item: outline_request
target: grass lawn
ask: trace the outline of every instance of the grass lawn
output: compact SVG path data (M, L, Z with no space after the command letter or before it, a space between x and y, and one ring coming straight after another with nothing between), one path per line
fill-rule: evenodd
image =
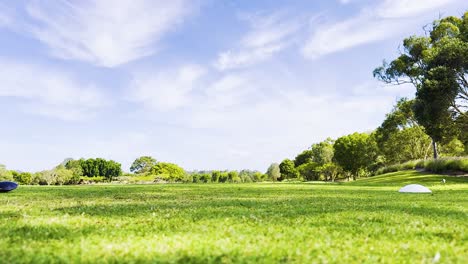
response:
M240 262L263 263L323 263L373 263L377 262L406 263L432 263L435 254L440 253L440 263L468 263L468 180L460 178L446 177L447 185L440 184L441 176L406 171L371 178L351 183L323 184L304 183L298 184L203 184L58 186L21 186L16 191L0 194L0 263L100 262L153 263L223 263ZM433 190L433 194L401 194L396 191L406 183L422 183Z

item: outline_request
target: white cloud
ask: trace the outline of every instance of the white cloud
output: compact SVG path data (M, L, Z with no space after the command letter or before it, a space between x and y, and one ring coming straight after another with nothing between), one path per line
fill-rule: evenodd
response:
M318 27L312 37L307 41L302 50L305 57L313 59L332 53L370 42L381 40L389 37L404 28L404 25L399 23L398 21L376 21L374 17L365 14L355 18L342 22L331 25L323 25Z
M202 97L198 98L199 102L198 105L202 106L206 109L211 109L215 111L225 110L225 109L238 106L250 100L255 100L257 93L262 89L253 82L255 81L248 73L231 73L222 76L211 83L208 83Z
M440 7L448 4L455 0L385 0L377 9L377 13L380 17L385 18L397 18L412 17L420 14Z
M143 103L148 108L163 111L173 110L184 106L191 101L190 92L196 88L198 82L205 72L204 68L198 65L192 65L188 64L174 70L161 71L153 74L149 72L143 73L135 73L133 79L132 83L128 92L130 100Z
M249 22L251 27L250 31L244 36L240 42L239 47L233 50L229 50L219 53L215 66L220 70L224 70L240 68L252 65L266 60L272 57L275 53L279 52L292 43L292 36L296 33L300 26L300 22L296 19L286 18L284 14L280 13L275 13L268 16L250 16L242 18Z
M66 72L52 69L38 65L24 64L10 61L0 60L0 84L0 97L13 97L22 99L23 110L36 114L53 117L65 120L74 120L88 117L104 105L104 97L95 85L76 81L71 75Z
M337 52L361 45L386 39L393 37L398 34L404 33L409 30L413 30L415 26L427 23L427 17L420 17L426 12L434 10L454 0L433 0L429 1L421 0L387 0L375 6L363 9L359 14L351 18L337 23L312 25L314 28L314 32L302 47L302 52L305 57L311 59L315 59L325 55Z
M101 66L112 67L156 53L159 42L163 36L180 24L190 11L190 3L186 0L157 1L147 0L101 0L97 1L86 0L73 2L64 1L49 3L45 1L32 1L27 6L27 12L31 18L37 21L34 25L30 25L26 30L39 40L48 46L53 55L63 59L81 60Z

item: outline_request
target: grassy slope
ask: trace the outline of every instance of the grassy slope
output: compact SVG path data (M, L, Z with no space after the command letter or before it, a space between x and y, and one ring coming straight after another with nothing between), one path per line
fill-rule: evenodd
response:
M397 172L361 179L355 182L348 183L354 185L360 185L373 186L377 185L382 186L399 186L401 187L408 184L421 184L427 187L438 187L442 188L444 185L441 183L444 178L446 181L446 185L458 184L463 183L468 183L468 177L445 176L443 175L423 172L418 172L414 170L403 171Z
M21 187L17 191L0 195L0 259L5 262L143 262L253 262L257 263L286 262L308 263L317 262L365 262L430 263L438 251L443 263L468 263L467 238L468 186L466 180L449 181L446 185L439 184L441 176L408 172L400 172L347 184L252 184L148 185L48 187ZM420 183L425 183L434 191L434 195L400 194L396 191L400 186L416 179Z

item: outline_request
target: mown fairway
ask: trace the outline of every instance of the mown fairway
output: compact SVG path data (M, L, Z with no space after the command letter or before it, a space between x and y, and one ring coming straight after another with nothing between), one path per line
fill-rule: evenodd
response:
M14 192L0 194L0 259L2 263L104 262L180 262L184 263L231 262L273 263L284 262L307 263L335 262L342 263L357 262L430 263L439 251L441 263L468 263L467 225L468 221L468 182L463 179L447 178L447 185L439 184L441 176L423 175L413 172L401 172L350 184L216 184L68 186L64 187L22 186ZM433 190L433 195L399 194L397 190L413 176L412 183L422 182Z

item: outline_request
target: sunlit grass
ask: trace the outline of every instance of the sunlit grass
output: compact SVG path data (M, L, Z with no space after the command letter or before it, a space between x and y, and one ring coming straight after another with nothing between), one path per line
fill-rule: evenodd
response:
M440 184L441 176L407 171L366 179L354 183L328 184L206 184L66 186L62 187L22 186L16 191L0 195L0 259L5 263L98 262L140 262L179 263L240 262L263 263L294 262L299 263L332 262L342 263L357 262L431 263L436 254L440 253L442 263L464 263L468 261L467 245L468 181L461 178L446 178L447 184ZM407 183L424 183L434 191L432 195L400 194L397 189Z

